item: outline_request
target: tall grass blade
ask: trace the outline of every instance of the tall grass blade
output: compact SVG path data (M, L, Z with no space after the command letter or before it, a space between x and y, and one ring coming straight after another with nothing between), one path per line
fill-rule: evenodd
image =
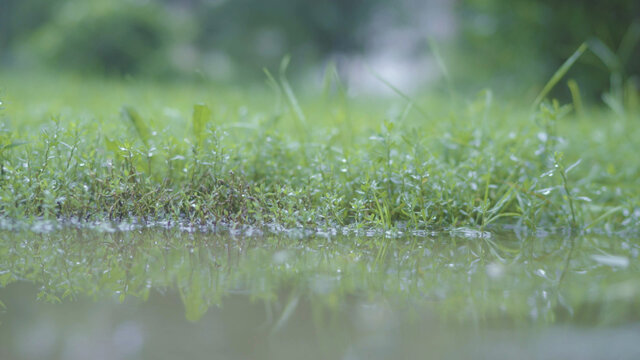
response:
M437 43L433 37L428 37L428 43L431 50L435 58L437 64L446 80L449 93L452 100L455 99L454 87L452 78L444 61L440 51Z
M23 141L17 141L19 142L14 142L0 146L0 152L6 150L16 147L26 144L28 143Z
M323 94L323 98L327 99L331 90L331 87L334 81L335 75L333 75L337 73L335 62L331 61L326 65L324 73L322 84Z
M588 225L583 230L587 230L595 226L595 225L608 218L619 211L623 210L623 206L618 206L613 208L612 208L607 211L606 212L595 219Z
M422 116L426 120L428 120L428 116L426 112L419 106L416 103L412 98L403 92L381 76L371 68L367 66L368 71L378 80L385 85L402 98L411 104L413 108L415 108Z
M624 106L620 97L613 96L612 94L608 93L603 93L602 98L603 102L615 113L619 116L624 117L626 112Z
M144 142L147 146L151 137L151 132L147 125L139 114L133 107L129 106L123 106L122 111L123 117L132 123L138 135L143 142Z
M564 76L569 70L573 65L588 48L588 44L586 42L581 44L578 48L560 67L546 84L541 91L534 101L532 105L532 111L535 110L546 96L553 88Z
M588 42L589 49L605 64L609 71L614 72L619 72L621 69L621 65L619 57L605 44L601 40L597 38L591 38Z
M194 107L192 119L193 128L194 136L198 144L201 144L204 139L205 133L205 127L207 122L211 119L212 113L211 109L207 106L203 104L195 104Z
M302 110L296 97L286 77L286 70L289 64L290 60L290 56L288 55L282 59L280 66L280 82L288 101L292 107L297 118L304 128L307 123L306 117Z
M584 118L584 109L581 95L578 83L573 79L571 79L566 82L571 94L573 104L577 114L580 118Z
M628 30L625 34L621 42L617 52L622 66L626 65L634 49L640 41L640 21L636 21L631 24Z
M594 38L589 40L589 47L594 54L603 62L610 72L610 91L617 99L621 99L623 90L622 88L623 84L622 77L622 64L618 56L605 44L601 40Z
M275 117L280 117L282 114L283 102L282 97L283 99L283 92L278 82L275 78L267 68L263 68L263 72L264 72L267 78L266 83L272 88L276 95Z

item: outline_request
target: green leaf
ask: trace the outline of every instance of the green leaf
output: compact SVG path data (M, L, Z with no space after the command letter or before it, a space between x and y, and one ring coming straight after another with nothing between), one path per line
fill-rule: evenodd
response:
M640 21L636 20L631 25L626 33L623 38L618 49L618 57L622 65L626 65L628 60L631 56L634 49L640 41Z
M591 228L602 221L605 220L613 215L619 211L623 210L623 206L619 206L612 208L607 211L606 212L595 219L587 226L586 226L584 230L587 230Z
M151 132L138 112L132 107L128 106L124 106L122 109L122 113L124 118L129 120L133 125L137 133L142 141L147 145L151 137Z
M120 147L118 143L114 140L109 139L111 138L105 137L104 139L106 148L110 151L117 155L119 152Z
M597 38L591 38L588 43L589 47L594 54L605 64L609 71L613 72L620 71L622 66L619 57L605 44L601 40Z
M411 104L412 108L415 108L425 120L429 120L427 113L419 106L416 103L411 97L403 92L398 88L385 79L371 68L368 66L366 66L367 69L374 77L385 85L410 104Z
M212 113L211 109L207 106L203 104L195 104L194 107L192 119L194 136L199 144L204 140L206 123L211 119Z
M0 146L0 151L2 151L19 146L26 144L28 142L19 141L18 142L14 142Z
M307 122L306 117L300 106L298 101L286 77L286 71L290 61L290 56L286 55L282 60L280 66L280 83L288 100L294 111L295 116L303 128L306 128Z
M589 47L586 43L582 43L578 48L560 67L554 74L551 78L545 85L541 92L537 96L532 106L532 110L535 110L542 101L555 85L560 81L573 65L579 58Z

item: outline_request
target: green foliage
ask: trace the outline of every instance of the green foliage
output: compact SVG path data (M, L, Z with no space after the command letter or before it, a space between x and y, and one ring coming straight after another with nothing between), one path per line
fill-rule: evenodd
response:
M56 4L56 1L44 0L3 0L0 4L0 57L7 56L11 47L19 45L22 42L27 40L33 30L51 21L51 13Z
M196 20L200 25L196 41L200 48L222 50L228 52L235 61L242 66L276 67L284 54L291 53L298 59L303 59L310 62L331 52L352 52L363 48L365 43L363 31L373 12L380 5L385 6L383 1L343 0L336 0L317 2L312 1L280 0L265 1L253 0L243 0L220 2L212 2L198 0Z
M259 76L259 71L250 71L264 67L276 66L284 53L292 53L310 65L332 52L352 52L363 48L364 40L362 30L380 1L347 0L303 3L293 0L260 1L250 0L212 2L200 0L186 2L121 0L106 1L96 0L5 0L0 5L0 56L17 64L42 65L79 72L115 75L147 75L159 77L173 75L191 75L195 72L202 74L217 62L211 58L232 59L228 69L215 71L233 72L238 68L249 70L235 73L238 77Z
M578 0L561 1L547 0L538 1L524 0L465 0L458 3L461 29L458 48L463 55L455 68L457 74L464 79L474 79L518 87L525 76L534 81L542 76L546 77L553 73L580 43L595 38L611 52L624 54L617 63L625 78L639 75L640 63L640 48L638 44L638 25L640 10L640 2L633 0L624 0L612 2L586 2ZM593 52L584 57L572 71L573 77L578 78L582 89L589 98L599 97L601 90L610 84L609 71L605 71L612 63L603 64ZM473 53L474 66L469 68L467 59ZM569 96L560 89L554 92L554 96Z
M539 94L534 101L533 106L534 109L538 107L538 106L545 97L551 90L565 75L573 65L579 58L588 48L587 44L583 42L579 47L560 67L553 75L549 81L545 85Z
M570 106L544 101L532 116L527 102L512 108L485 91L456 107L436 95L410 98L402 92L397 101L330 97L305 101L283 91L283 81L269 80L277 94L260 91L250 97L225 90L194 85L156 86L100 82L66 80L48 88L40 76L37 91L22 76L10 81L7 90L13 94L5 110L6 144L26 143L2 150L3 173L0 191L0 214L7 218L43 217L53 219L131 219L166 220L208 224L276 224L285 228L405 229L449 229L463 227L488 231L508 225L530 230L556 228L595 231L637 231L639 167L635 159L637 128L629 117L587 107L578 122ZM46 112L66 114L47 121L48 116L29 115L32 104L61 95L61 88L69 94L59 107L50 104ZM582 165L568 174L561 166L582 159ZM90 117L69 107L91 107ZM123 98L135 104L117 112ZM561 151L564 155L562 162L553 156ZM430 109L426 118L417 108ZM625 107L625 114L633 114L632 109Z
M167 59L170 40L169 16L164 8L153 2L141 4L117 0L112 2L67 0L61 3L61 8L53 15L52 19L35 32L29 45L35 53L58 67L81 72L92 72L112 74L161 73L166 70L168 63Z
M125 106L122 110L123 117L132 124L137 134L142 141L147 145L148 145L151 138L151 132L145 122L139 114L133 107L129 106Z

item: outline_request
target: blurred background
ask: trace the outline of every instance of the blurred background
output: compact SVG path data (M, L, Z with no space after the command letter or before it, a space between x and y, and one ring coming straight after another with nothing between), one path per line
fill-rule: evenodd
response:
M596 97L609 87L613 72L628 85L637 87L640 70L640 48L637 44L640 37L640 0L597 1L577 0L323 0L4 0L0 0L0 63L4 69L58 71L105 76L128 76L163 80L200 79L222 83L264 80L263 67L276 72L283 55L290 54L292 58L289 75L300 82L320 77L327 64L334 64L350 88L374 91L383 85L371 75L371 69L401 89L408 91L424 89L447 80L461 90L476 90L487 87L506 92L523 87L539 87L583 41L597 39L600 54L589 53L582 57L571 73L587 97Z

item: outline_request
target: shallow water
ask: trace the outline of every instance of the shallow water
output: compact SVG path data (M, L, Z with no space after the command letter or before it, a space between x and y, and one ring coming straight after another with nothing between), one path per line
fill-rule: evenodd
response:
M488 237L468 230L439 235L389 237L319 234L233 235L229 232L214 234L155 229L113 230L65 228L46 232L0 231L0 299L6 307L0 316L0 359L173 359L177 358L264 359L472 358L573 359L640 359L640 313L639 240L600 236L565 237L553 235L529 237L508 233Z

